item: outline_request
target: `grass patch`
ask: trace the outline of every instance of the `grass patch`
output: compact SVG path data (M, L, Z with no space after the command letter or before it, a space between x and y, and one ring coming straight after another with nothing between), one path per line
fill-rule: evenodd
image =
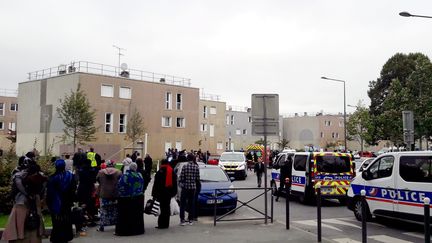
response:
M0 228L5 228L6 225L8 220L9 215L0 215ZM52 227L52 221L50 215L43 215L44 221L45 228L46 227Z

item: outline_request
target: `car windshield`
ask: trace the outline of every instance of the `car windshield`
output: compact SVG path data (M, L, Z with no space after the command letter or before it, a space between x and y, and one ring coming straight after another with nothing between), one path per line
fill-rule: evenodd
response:
M317 156L316 159L317 170L320 172L331 173L338 173L349 172L351 168L350 167L350 158L346 156Z
M245 161L244 156L245 155L239 154L222 154L220 158L220 161Z
M226 182L230 180L228 178L222 169L218 168L200 168L200 177L201 181L206 182Z

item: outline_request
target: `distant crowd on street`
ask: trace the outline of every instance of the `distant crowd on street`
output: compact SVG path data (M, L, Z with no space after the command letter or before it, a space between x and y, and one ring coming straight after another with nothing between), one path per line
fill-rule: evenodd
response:
M56 171L48 177L41 170L36 151L30 151L18 159L17 167L12 171L11 180L13 207L1 239L10 242L42 242L42 238L45 231L42 211L48 209L52 220L51 242L60 243L72 241L75 236L85 237L88 227L97 227L97 231L104 232L107 226L115 226L115 235L122 236L145 234L143 211L145 203L144 194L152 178L153 159L147 153L143 159L137 150L132 154L127 154L125 159L120 163L115 163L111 160L103 160L99 154L91 147L86 153L81 147L77 151L73 156L66 155L61 158L52 157L51 161ZM154 176L154 181L151 195L160 205L160 212L158 216L158 229L167 229L172 215L171 208L172 200L177 194L177 181L182 189L180 197L180 225L192 225L197 218L195 207L200 186L200 176L197 161L206 162L211 153L207 152L169 149L158 170ZM175 175L174 166L180 162L188 162L183 168L180 175ZM75 224L76 234L72 229ZM184 212L188 212L187 220Z

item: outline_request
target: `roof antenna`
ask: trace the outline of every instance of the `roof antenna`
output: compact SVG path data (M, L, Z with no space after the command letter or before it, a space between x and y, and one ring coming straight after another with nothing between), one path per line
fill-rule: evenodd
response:
M120 71L121 64L120 60L121 56L125 55L124 54L120 52L122 51L126 51L126 49L120 47L115 45L112 46L118 50L118 66L117 66L119 69Z

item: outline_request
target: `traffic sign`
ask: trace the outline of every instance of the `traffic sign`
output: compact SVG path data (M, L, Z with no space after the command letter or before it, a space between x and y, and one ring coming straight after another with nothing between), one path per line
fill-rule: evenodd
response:
M252 135L256 136L271 135L279 135L279 98L278 94L252 94Z

